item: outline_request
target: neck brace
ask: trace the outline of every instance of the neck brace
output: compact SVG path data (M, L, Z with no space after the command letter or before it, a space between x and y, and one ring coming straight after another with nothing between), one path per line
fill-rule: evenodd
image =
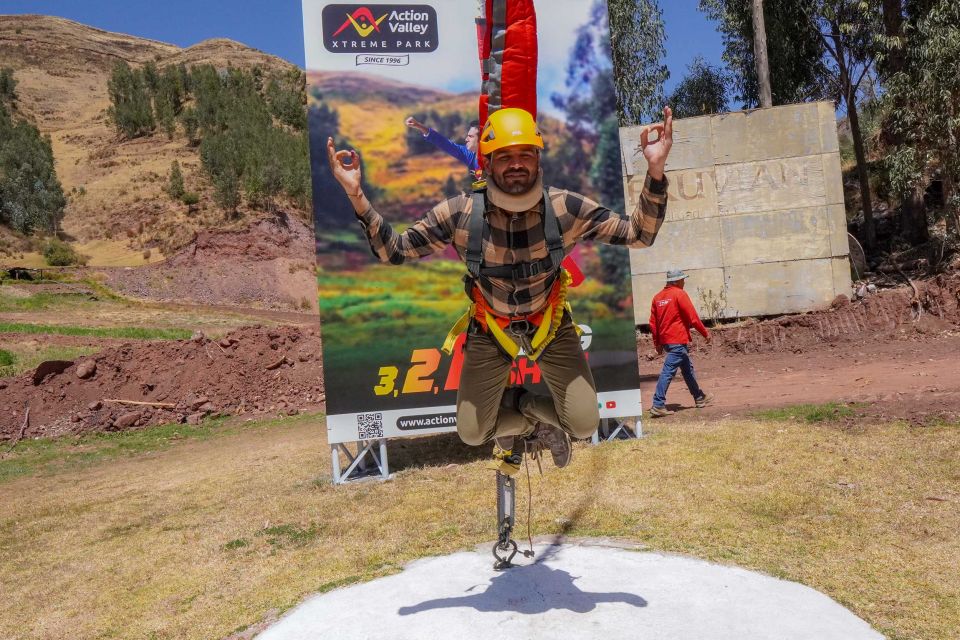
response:
M525 212L537 207L543 196L542 171L532 188L524 193L515 195L504 192L490 179L487 183L487 196L490 202L501 209L510 212Z

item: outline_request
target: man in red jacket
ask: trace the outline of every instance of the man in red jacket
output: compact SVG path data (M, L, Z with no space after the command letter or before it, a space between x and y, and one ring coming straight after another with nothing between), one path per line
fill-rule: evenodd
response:
M652 417L661 417L673 413L665 407L666 392L679 367L698 408L702 408L711 402L713 398L701 390L695 377L692 363L689 356L688 347L691 340L690 327L695 328L709 343L711 339L709 332L701 321L689 297L683 289L687 275L679 270L672 270L667 273L666 286L653 298L649 322L654 344L658 354L667 353L665 361L658 381L650 413Z

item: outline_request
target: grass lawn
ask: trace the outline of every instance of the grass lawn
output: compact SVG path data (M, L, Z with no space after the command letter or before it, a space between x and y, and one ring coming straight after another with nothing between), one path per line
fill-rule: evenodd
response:
M0 322L0 333L45 334L98 337L103 338L156 339L188 339L192 334L191 330L136 327L100 327L34 324L30 323Z
M811 423L825 422L845 418L853 418L856 414L855 407L847 404L833 402L822 404L804 404L766 410L755 412L755 418L771 420L796 420Z
M95 438L20 445L0 463L7 473L0 486L0 638L221 638L299 602L306 595L395 572L411 559L469 548L493 541L494 479L476 453L447 435L390 444L395 480L332 487L323 416L310 415L258 423L234 420L195 429L179 426ZM960 552L960 429L956 425L916 428L894 423L848 428L829 421L751 419L657 423L646 439L577 447L571 467L560 472L551 468L533 482L534 535L555 533L567 525L572 536L616 536L659 549L742 566L806 584L835 598L892 639L948 640L960 629L960 578L955 565ZM517 504L521 534L525 531L526 493L523 482Z
M201 330L209 337L217 338L240 326L277 324L276 320L239 309L235 311L218 308L188 307L124 300L95 282L83 281L80 286L95 291L96 299L71 293L50 293L39 290L31 293L30 286L21 284L19 288L0 287L0 333L17 334L25 336L62 335L95 338L110 338L127 340L188 339L195 330ZM9 349L7 345L0 344L0 348Z
M185 439L200 440L237 431L221 427L226 418L209 419L196 426L173 423L129 432L102 433L83 436L49 439L27 439L17 444L14 450L0 457L0 483L22 476L46 475L85 468L98 463L139 454L150 453L166 449L174 443Z

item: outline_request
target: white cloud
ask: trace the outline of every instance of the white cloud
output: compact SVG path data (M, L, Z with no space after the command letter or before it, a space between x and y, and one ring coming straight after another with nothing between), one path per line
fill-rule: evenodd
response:
M550 95L564 92L564 82L571 49L574 43L577 28L588 22L592 0L535 0L538 25L538 55L539 59L538 82L539 108L543 111L557 115L550 102Z

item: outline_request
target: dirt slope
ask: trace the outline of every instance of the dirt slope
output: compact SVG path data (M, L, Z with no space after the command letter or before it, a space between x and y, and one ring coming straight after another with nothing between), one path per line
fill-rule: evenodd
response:
M125 343L81 359L57 373L30 373L0 381L0 440L16 437L23 425L26 405L31 409L25 437L62 435L67 433L127 429L176 421L194 421L207 414L232 414L295 413L305 408L317 408L324 402L319 330L297 327L250 327L236 330L215 343L200 334L191 340ZM153 404L142 405L107 402L121 400Z
M133 269L125 268L98 269L110 287L127 296L139 299L171 301L187 301L203 305L236 305L247 307L282 309L317 309L316 283L314 273L314 243L312 229L296 217L281 212L275 216L258 220L239 230L203 230L185 247L162 263Z
M918 284L924 312L916 321L910 303L915 297L909 287L884 292L822 312L780 318L718 330L712 345L697 343L693 358L702 386L717 397L714 405L700 412L705 418L748 414L759 409L809 403L856 402L855 412L868 422L900 417L915 423L960 419L960 276ZM98 430L124 429L177 420L206 411L228 413L286 411L318 406L324 397L319 332L308 327L241 328L217 343L201 337L194 340L118 344L113 340L99 353L67 366L61 373L31 374L0 380L0 440L15 437L21 427L27 402L31 407L29 437ZM648 336L640 340L641 384L645 407L649 407L661 361L651 356ZM668 407L693 413L692 402L679 376L668 394ZM173 407L146 407L105 403L106 398L167 403ZM96 362L96 371L85 378L78 375L81 363Z
M106 84L114 65L121 60L135 67L152 60L160 68L176 64L212 64L218 68L259 66L269 73L294 68L289 63L231 40L221 39L207 40L186 49L156 41L104 31L61 18L31 15L0 16L0 62L14 69L21 112L51 137L57 171L69 200L62 229L82 253L93 256L92 265L126 264L135 266L157 260L156 238L173 236L175 229L181 229L172 246L183 246L199 228L244 228L258 212L247 212L248 220L227 220L216 209L209 196L210 189L201 175L198 151L187 146L181 136L170 141L162 134L122 142L105 116L109 103ZM171 201L162 191L173 159L181 162L187 189L201 194L200 204L191 213L186 206ZM143 247L153 246L150 258L143 258Z

